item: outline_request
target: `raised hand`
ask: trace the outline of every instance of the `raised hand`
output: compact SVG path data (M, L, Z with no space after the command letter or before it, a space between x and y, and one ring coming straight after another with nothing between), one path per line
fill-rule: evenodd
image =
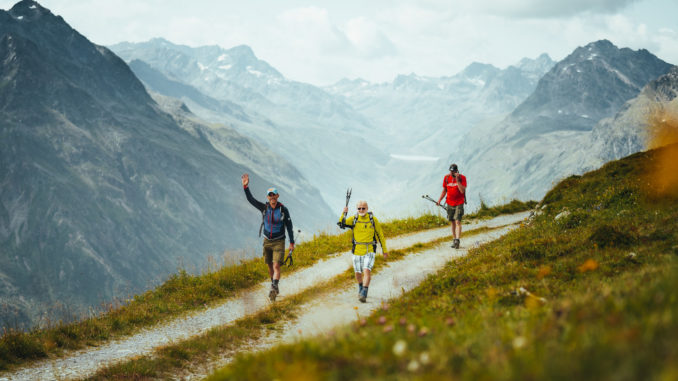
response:
M241 176L242 185L245 187L247 187L249 183L249 175L246 173Z

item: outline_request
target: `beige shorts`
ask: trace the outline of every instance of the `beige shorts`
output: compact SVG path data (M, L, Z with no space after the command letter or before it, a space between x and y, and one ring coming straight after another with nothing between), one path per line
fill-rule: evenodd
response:
M277 263L282 264L284 260L285 250L285 238L280 238L282 239L272 240L264 239L263 246L263 255L265 259L265 263L268 264Z
M462 218L464 214L464 209L463 204L462 204L454 206L449 206L449 204L447 208L448 220L451 221L461 221Z

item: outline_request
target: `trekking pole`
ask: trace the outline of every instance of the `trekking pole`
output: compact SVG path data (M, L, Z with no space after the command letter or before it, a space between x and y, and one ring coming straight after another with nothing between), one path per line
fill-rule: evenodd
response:
M292 248L288 253L286 258L284 259L283 264L283 265L287 264L288 268L289 267L293 265L293 259L292 254L294 250L294 248ZM301 230L297 230L298 235L297 236L298 240L301 237L302 233L302 231Z
M422 199L423 198L434 203L447 211L448 209L447 207L440 204L435 200L428 195L422 195Z
M342 215L342 220L336 223L341 229L343 229L346 227L343 222L344 222L346 217L346 214L345 211ZM345 207L349 207L348 206L352 191L352 188L348 188L346 194L346 202Z
M287 257L284 259L283 264L283 265L287 264L288 268L289 267L293 265L293 259L292 254L294 250L294 248L292 248L288 253Z

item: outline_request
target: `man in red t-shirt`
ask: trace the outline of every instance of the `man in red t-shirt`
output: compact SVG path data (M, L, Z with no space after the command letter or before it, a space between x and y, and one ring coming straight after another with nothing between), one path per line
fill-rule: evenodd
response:
M458 249L460 245L461 227L461 220L464 213L465 194L467 185L466 177L459 173L457 164L452 164L449 168L450 173L444 177L443 186L443 190L437 203L439 206L442 199L447 195L447 204L448 220L452 223L451 228L454 239L452 247Z

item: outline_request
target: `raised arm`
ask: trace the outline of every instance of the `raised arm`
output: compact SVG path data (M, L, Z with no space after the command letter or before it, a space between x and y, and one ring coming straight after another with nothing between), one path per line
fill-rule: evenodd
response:
M242 174L241 179L245 194L247 199L250 203L252 205L256 208L261 211L264 211L266 207L266 204L259 201L254 198L251 193L248 186L249 184L249 175L247 174Z
M462 175L457 173L456 179L456 183L459 190L462 194L465 194L466 187L466 183L465 179L461 177Z

